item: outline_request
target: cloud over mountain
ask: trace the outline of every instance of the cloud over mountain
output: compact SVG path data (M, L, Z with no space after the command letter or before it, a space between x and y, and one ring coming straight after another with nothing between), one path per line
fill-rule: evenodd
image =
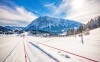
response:
M37 18L37 16L31 12L27 11L24 7L20 7L16 6L15 9L10 8L6 6L0 6L0 15L1 13L0 18L0 22L2 26L2 24L5 25L20 25L24 26L28 24L30 22L36 18Z

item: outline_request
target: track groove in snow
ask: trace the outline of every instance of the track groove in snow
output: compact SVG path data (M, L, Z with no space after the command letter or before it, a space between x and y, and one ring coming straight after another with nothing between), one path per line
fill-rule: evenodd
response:
M19 44L19 42L11 51L6 57L3 61L4 62L7 60L7 59L13 52Z
M23 41L24 49L24 50L25 62L27 62L27 59L26 50L24 42Z
M75 56L83 58L93 62L100 62L95 60L94 60L80 55L69 52L64 50L53 47L42 43L36 42L36 43L49 47L63 52L74 55Z
M53 56L46 52L38 46L30 42L28 42L38 49L44 53L51 58L56 62L60 62L60 61L53 57Z

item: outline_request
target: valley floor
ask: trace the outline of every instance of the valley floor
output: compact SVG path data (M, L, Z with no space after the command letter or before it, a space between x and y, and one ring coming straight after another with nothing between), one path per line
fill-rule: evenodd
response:
M90 33L90 35L83 36L84 40L83 38L84 44L81 43L81 39L77 34L76 39L74 36L66 37L52 37L48 38L40 37L27 36L23 37L15 35L16 34L12 35L0 35L0 62L100 62L100 28L99 28L92 30Z

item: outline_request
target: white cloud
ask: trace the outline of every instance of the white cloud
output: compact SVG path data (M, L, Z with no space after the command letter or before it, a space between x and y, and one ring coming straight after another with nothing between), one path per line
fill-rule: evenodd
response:
M95 17L99 15L100 15L100 7L99 9L100 4L100 0L83 0L84 1L82 6L77 9L78 8L74 9L76 8L72 6L72 8L70 12L69 11L69 15L68 15L64 18L76 20L83 23L87 23L90 19ZM78 3L77 2L77 4L78 4ZM81 0L80 0L80 1L81 1Z
M63 0L59 6L55 9L54 15L60 15L62 13L67 13L68 11L67 12L68 8L70 11L69 6L70 8L70 1L68 0Z
M44 7L45 7L49 10L48 14L44 14L44 15L53 16L54 16L54 14L57 9L57 8L54 4L56 3L51 3L49 4L45 4ZM51 15L51 14L52 14L53 15Z
M53 17L57 16L55 17L60 17L60 15L64 13L65 14L69 13L68 12L67 10L71 10L69 9L70 7L70 1L72 0L61 0L63 1L59 4L61 5L55 6L55 3L48 4L44 5L44 6L48 8L52 13L50 16L55 16Z
M74 20L84 23L87 23L90 19L95 17L99 15L100 15L100 6L99 8L100 4L100 0L62 0L61 4L58 6L56 6L53 4L44 5L48 8L51 9L52 12L51 17L53 15L55 17L59 16L63 13L66 15L62 18Z
M46 7L50 7L54 5L54 3L50 3L50 4L43 5Z
M22 7L17 7L16 5L15 10L10 8L6 6L0 6L0 22L2 22L1 26L2 24L9 25L11 24L12 25L16 24L14 25L24 26L28 25L30 22L37 18L37 16L31 12L27 11L26 9Z

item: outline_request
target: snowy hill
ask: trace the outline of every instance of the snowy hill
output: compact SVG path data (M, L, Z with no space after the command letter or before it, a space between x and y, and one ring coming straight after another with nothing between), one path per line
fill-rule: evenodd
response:
M38 18L34 20L33 21L33 22L26 27L26 30L40 30L54 33L58 34L61 33L66 32L68 28L79 27L82 23L77 22L75 21L62 19L51 17L45 16L43 16Z

